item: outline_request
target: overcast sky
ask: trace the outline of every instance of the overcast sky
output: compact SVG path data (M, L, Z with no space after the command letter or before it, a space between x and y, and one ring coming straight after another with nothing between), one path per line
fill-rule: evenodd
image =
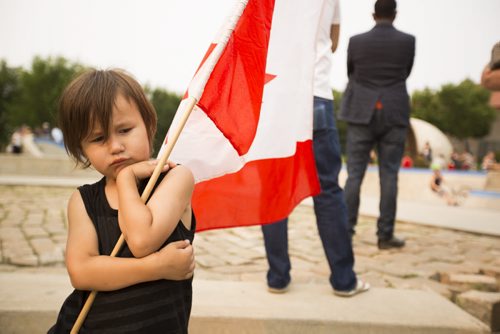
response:
M5 59L10 66L21 66L28 68L34 56L63 56L73 61L100 68L119 67L130 71L141 83L163 88L180 93L184 91L210 43L232 7L235 0L12 0L0 0L0 58ZM410 91L426 87L437 88L446 83L458 83L467 77L478 83L483 66L488 62L493 44L500 41L500 0L399 0L395 26L399 29L415 35L417 40L415 66L408 82ZM341 34L339 47L334 56L334 70L332 74L332 87L342 91L347 83L346 68L346 53L349 36L369 30L372 26L373 0L341 0Z

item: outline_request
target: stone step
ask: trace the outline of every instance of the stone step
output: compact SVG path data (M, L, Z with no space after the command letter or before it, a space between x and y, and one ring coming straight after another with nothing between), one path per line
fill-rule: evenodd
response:
M0 175L34 176L65 178L96 178L100 177L99 173L91 168L83 169L75 166L75 162L66 156L55 155L40 157L35 157L23 154L19 155L9 154L0 154Z
M195 279L193 307L190 328L190 334L233 333L259 334L264 333L370 333L399 334L430 333L489 333L487 327L481 322L438 294L424 291L376 288L353 298L342 298L334 296L329 285L309 284L292 284L290 291L282 296L268 293L263 282L212 281ZM68 278L65 274L43 273L5 273L0 273L0 326L2 334L27 333L45 333L55 320L58 311L63 301L71 290Z

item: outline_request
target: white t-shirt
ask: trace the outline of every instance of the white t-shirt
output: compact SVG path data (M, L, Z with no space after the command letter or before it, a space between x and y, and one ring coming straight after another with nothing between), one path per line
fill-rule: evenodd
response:
M316 55L314 79L314 96L316 96L328 99L333 99L332 92L332 88L330 84L330 74L332 62L331 58L332 54L331 49L332 44L330 35L331 31L331 26L334 24L340 24L340 7L339 0L325 0L324 2L317 33L316 44Z

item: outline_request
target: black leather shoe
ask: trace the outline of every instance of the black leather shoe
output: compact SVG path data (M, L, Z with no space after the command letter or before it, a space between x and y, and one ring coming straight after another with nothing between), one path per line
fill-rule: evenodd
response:
M397 238L398 237L393 236L389 239L385 240L379 239L378 242L378 248L381 249L400 248L404 247L405 245L405 240Z

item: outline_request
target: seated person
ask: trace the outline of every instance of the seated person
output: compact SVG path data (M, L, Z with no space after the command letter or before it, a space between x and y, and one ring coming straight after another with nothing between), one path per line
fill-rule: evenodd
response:
M444 185L444 180L443 176L441 172L441 165L435 163L431 165L431 169L433 170L433 174L432 174L430 186L432 191L437 193L441 197L445 199L448 205L452 205L454 206L459 205L457 201L454 197L450 189Z
M483 158L481 167L483 168L481 169L488 171L492 170L496 170L499 171L500 169L500 163L497 162L495 158L495 154L493 151L489 151Z

